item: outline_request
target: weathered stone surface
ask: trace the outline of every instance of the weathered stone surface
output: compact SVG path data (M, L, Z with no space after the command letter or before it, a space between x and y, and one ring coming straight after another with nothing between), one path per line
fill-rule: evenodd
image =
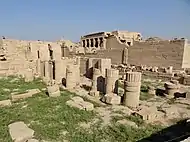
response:
M83 107L79 102L79 104L71 100L67 101L66 103L68 106L77 108L82 110L83 108Z
M71 100L77 103L83 103L84 102L83 98L82 98L78 96L74 97L72 97Z
M116 94L107 94L103 97L105 98L103 99L107 104L118 105L121 103L121 97Z
M94 105L92 103L85 101L80 97L76 96L76 97L71 98L71 100L67 101L66 104L72 107L76 107L76 108L84 110L91 111L94 109Z
M30 91L29 89L27 93L26 93L15 95L11 94L13 95L11 95L12 101L16 101L22 99L28 98L33 96L34 95L39 93L41 91L38 89L31 89Z
M47 89L48 93L50 97L57 97L61 95L59 88L59 86L58 85L54 85L52 86L48 86Z
M34 130L33 130L29 128L28 127L24 122L17 122L13 123L8 126L9 128L9 132L11 137L14 142L26 142L27 140L32 138L34 134Z
M119 120L116 122L123 125L127 125L135 128L138 128L138 125L134 122L124 119L123 120Z
M89 95L96 97L99 97L99 91L90 91Z
M4 101L0 101L0 107L9 106L11 105L11 100L2 100Z
M35 139L30 139L26 142L39 142L39 140Z
M82 104L83 108L88 111L92 111L94 109L94 105L92 103L84 101Z

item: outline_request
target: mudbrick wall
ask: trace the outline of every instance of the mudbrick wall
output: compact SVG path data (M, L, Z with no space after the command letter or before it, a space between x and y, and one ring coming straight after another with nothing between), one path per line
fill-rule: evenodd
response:
M139 65L157 66L164 67L173 66L175 70L176 69L181 69L183 60L184 46L184 40L179 40L181 41L162 41L154 43L142 42L136 42L133 46L128 48L128 64Z

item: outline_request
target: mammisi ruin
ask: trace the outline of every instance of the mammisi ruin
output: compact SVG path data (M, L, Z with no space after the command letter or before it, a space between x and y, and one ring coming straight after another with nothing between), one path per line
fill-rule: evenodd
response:
M188 119L190 116L190 110L186 108L190 105L190 88L190 77L189 73L190 63L190 44L187 39L181 38L180 39L164 40L157 37L152 37L144 40L141 33L124 31L114 31L110 32L101 32L88 34L80 37L80 43L74 43L62 40L56 42L38 41L27 41L2 38L0 42L0 75L4 77L12 75L21 76L28 82L32 81L36 78L41 78L47 85L47 92L50 97L56 97L60 96L60 88L76 93L83 89L89 99L104 105L121 106L130 110L130 115L138 116L148 123L159 122L161 119L163 124L174 118ZM67 102L68 105L89 111L95 109L93 104L83 100L78 101L83 98L77 97ZM149 78L149 84L146 84L147 92L152 97L148 100L141 100L142 87ZM173 99L177 102L187 105L185 110L181 105L167 104L168 108L160 105L166 101ZM1 101L0 104L9 104L15 99L16 95L9 102ZM30 92L23 95L23 98L32 96ZM151 82L151 79L156 80ZM160 83L160 85L156 84L154 83Z

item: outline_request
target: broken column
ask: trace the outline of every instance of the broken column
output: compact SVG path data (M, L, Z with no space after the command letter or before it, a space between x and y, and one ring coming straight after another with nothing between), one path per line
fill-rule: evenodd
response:
M24 76L25 78L25 82L30 82L34 80L33 70L31 69L26 69L25 72Z
M126 75L126 80L124 82L124 90L125 90L124 94L123 105L134 108L137 107L138 107L139 103L140 94L141 82L141 73L139 72L127 72Z
M118 89L118 82L119 74L119 70L113 69L106 69L106 94L115 93L117 93Z
M41 63L40 59L37 59L36 62L36 71L37 75L41 76Z
M125 48L123 50L122 60L122 64L127 64L128 60L128 50L129 49Z
M50 80L50 76L49 67L49 61L44 61L44 67L45 65L44 70L45 75L44 78L44 82L48 84Z
M76 88L76 86L79 81L80 75L79 66L77 65L68 65L66 69L66 87L69 89L73 89L75 86Z
M166 82L164 85L166 93L167 95L168 93L168 95L173 97L175 93L179 92L179 85L177 84L175 84L171 82Z
M61 95L60 90L58 85L54 84L55 85L47 86L47 89L49 97L57 97Z
M95 96L99 96L98 87L97 88L98 77L102 76L101 75L101 73L99 69L95 68L93 68L93 73L92 84L92 88L90 92L90 95Z
M118 82L119 74L119 70L113 69L106 69L106 94L107 95L103 96L102 101L108 104L116 105L121 103L121 97L117 95L118 91Z

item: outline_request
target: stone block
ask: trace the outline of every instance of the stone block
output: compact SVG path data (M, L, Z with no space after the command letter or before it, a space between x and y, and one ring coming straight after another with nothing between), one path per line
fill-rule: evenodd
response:
M11 105L11 100L4 100L0 101L0 107L9 106Z
M17 122L13 123L8 126L10 135L13 141L16 142L25 142L29 139L33 139L32 138L34 134L34 130L33 130L29 128L28 127L24 122Z
M32 70L28 70L24 72L26 73L24 75L25 79L25 82L30 82L34 80L34 76Z
M59 90L58 91L51 93L49 93L49 96L52 97L59 97L61 94Z
M77 103L83 103L84 102L83 98L82 98L78 96L71 98L71 100Z
M116 122L123 125L127 125L135 128L138 128L138 126L135 122L124 119L123 120L119 120Z
M39 91L35 89L31 89L33 90L28 90L28 92L26 93L15 95L11 95L12 101L16 101L21 99L25 99L31 97L35 94L39 93L41 91Z
M68 106L77 108L81 110L83 109L83 106L79 103L74 102L73 100L70 100L66 102L66 106L67 104Z
M53 93L59 90L59 86L58 85L54 85L52 86L48 86L47 89L48 93Z
M84 110L91 111L94 109L94 105L92 103L84 101L82 104L82 105L84 109Z
M61 95L59 88L59 86L58 85L54 85L52 86L48 86L47 89L48 93L50 97L57 97Z
M118 105L121 103L121 97L116 94L107 94L103 97L104 99L104 100L107 104Z
M89 95L91 96L98 97L99 97L99 91L90 91Z

